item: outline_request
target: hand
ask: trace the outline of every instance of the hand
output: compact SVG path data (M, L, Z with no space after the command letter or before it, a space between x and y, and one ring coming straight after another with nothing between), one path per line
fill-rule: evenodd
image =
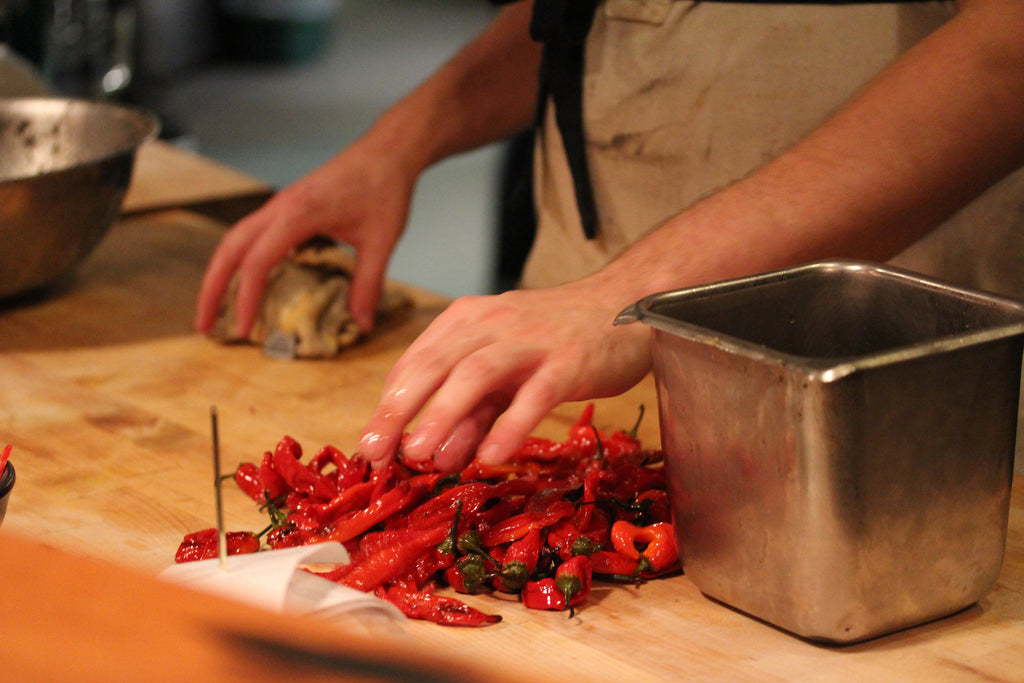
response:
M240 337L248 334L255 319L271 268L286 257L292 248L317 235L329 237L352 246L357 252L348 306L362 331L371 330L389 258L405 226L417 173L404 168L393 155L382 154L357 143L327 163L278 193L262 208L240 221L224 235L209 264L200 289L195 325L200 332L208 332L215 322L221 300L236 270L240 273L235 331Z
M545 416L561 402L619 394L638 382L650 368L649 330L643 326L613 327L614 316L628 303L605 297L586 280L552 289L508 292L501 295L458 299L432 323L401 357L387 377L382 399L361 438L361 453L379 468L394 459L405 430L417 414L423 414L403 447L403 458L415 461L433 458L440 469L453 472L468 463L475 453L483 462L498 463L508 459Z

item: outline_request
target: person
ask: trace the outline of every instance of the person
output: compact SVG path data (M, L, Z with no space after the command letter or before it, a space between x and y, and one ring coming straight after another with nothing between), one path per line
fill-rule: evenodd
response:
M843 4L698 2L663 0L602 0L585 19L580 39L540 44L529 37L544 9L572 8L574 3L526 0L505 6L486 29L427 80L385 113L358 142L284 191L228 231L211 261L198 298L197 329L209 329L229 277L239 270L238 327L251 326L267 270L301 241L320 233L353 245L358 256L349 303L362 328L369 329L389 255L401 235L418 174L440 159L508 136L537 120L534 186L538 233L519 288L499 295L458 298L411 344L392 369L359 446L377 468L393 459L407 430L401 456L454 471L475 454L485 462L505 461L551 409L563 402L616 395L641 380L650 369L649 333L641 326L612 326L616 313L647 294L838 256L908 264L920 270L977 279L991 288L1024 288L1020 273L1024 229L1024 68L1024 3L1014 0ZM574 85L551 59L574 51L582 69L577 117L564 93ZM987 243L995 268L970 271L981 258L970 242Z

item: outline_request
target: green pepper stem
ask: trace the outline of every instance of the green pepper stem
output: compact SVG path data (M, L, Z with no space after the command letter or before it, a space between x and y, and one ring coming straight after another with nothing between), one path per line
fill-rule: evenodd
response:
M639 409L639 414L637 419L635 423L631 429L627 433L627 435L633 438L637 438L639 428L644 416L645 408L643 404L640 404Z

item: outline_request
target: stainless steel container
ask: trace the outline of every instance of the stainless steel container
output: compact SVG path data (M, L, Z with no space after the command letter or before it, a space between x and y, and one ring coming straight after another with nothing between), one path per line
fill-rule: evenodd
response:
M1024 344L1024 305L873 264L832 261L647 297L623 312L617 323L640 321L653 327L653 361L658 386L661 429L680 550L686 573L706 595L807 639L844 643L858 641L942 617L973 604L991 588L1000 572L1006 539Z

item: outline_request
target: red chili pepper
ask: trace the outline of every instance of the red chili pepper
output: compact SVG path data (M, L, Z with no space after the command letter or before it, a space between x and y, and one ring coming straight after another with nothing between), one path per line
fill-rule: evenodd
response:
M414 591L406 584L398 584L377 591L377 595L395 605L410 618L427 620L436 623L455 626L481 626L502 621L500 615L488 615L454 598L438 595L429 590Z
M267 536L267 545L273 549L278 549L294 547L304 545L311 539L311 533L307 530L302 530L288 524L272 529Z
M445 571L445 578L450 586L459 593L473 594L477 593L487 586L487 582L492 576L485 567L485 559L482 555L470 554L461 558Z
M577 537L579 536L579 532L573 519L566 519L558 522L549 529L547 537L547 542L551 549L555 551L563 560L570 557L570 550Z
M408 571L396 577L395 581L404 581L416 586L424 586L439 572L445 571L454 565L455 559L451 553L443 551L438 547L434 547L423 552L413 563Z
M410 513L407 522L411 526L432 526L441 521L450 521L454 516L457 504L461 501L464 510L472 510L481 506L487 501L490 485L483 482L474 482L447 489L436 496L426 501Z
M615 551L597 550L590 554L593 573L604 577L622 581L635 581L642 577L642 571L639 560L629 558Z
M614 473L600 468L587 473L584 479L582 500L576 514L576 523L580 529L589 526L591 517L595 508L594 504L600 499L610 497L610 494L602 495L602 485L616 485L619 481L619 477Z
M561 564L556 571L555 580L556 588L561 591L565 598L565 602L570 608L570 619L574 614L572 608L586 599L590 594L592 583L592 567L590 559L585 555L577 555Z
M633 427L627 431L621 430L604 437L601 442L608 460L617 463L634 460L636 455L641 453L641 444L637 436L645 412L642 404L639 409L639 415Z
M219 553L219 537L216 528L208 528L185 536L176 553L175 558L175 563L181 563L216 558ZM226 532L227 555L232 555L254 553L259 551L260 543L258 538L250 532Z
M321 541L329 541L346 542L375 526L407 505L414 495L423 492L410 487L407 483L403 482L394 488L384 493L365 508L359 510L337 520L333 528L321 537Z
M366 558L362 563L353 567L340 583L364 592L372 590L402 574L426 550L442 542L449 534L449 527L440 525L407 541L389 546Z
M367 533L360 537L358 548L368 556L373 555L390 546L407 542L422 535L425 530L411 527L402 527Z
M532 528L520 539L510 544L504 556L497 582L498 587L505 592L514 593L520 592L536 568L539 560L542 543L540 529Z
M593 424L594 404L586 405L564 441L530 438L507 464L487 467L476 461L454 475L439 474L429 462L410 468L398 461L378 472L357 454L350 459L334 447L324 446L303 466L300 446L287 436L263 460L256 475L252 464L235 473L240 487L261 503L268 503L267 493L276 493L268 508L273 525L266 542L274 548L331 540L341 541L350 552L351 563L324 574L337 582L388 595L410 616L446 623L489 624L492 617L469 609L457 600L433 595L433 580L445 581L457 591L474 592L491 586L504 591L519 591L525 603L545 602L544 609L571 609L587 597L594 572L613 579L638 580L678 569L678 560L667 570L655 570L651 558L662 545L638 535L634 540L635 559L600 547L612 548L612 522L619 518L640 528L651 521L670 522L663 471L645 466L660 459L660 451L642 451L634 432L601 433Z
M370 499L374 486L373 482L362 482L347 488L329 501L325 503L318 502L317 498L306 498L298 502L295 506L295 511L305 515L314 521L319 526L329 524L344 515L358 508L364 508L370 503Z
M301 446L289 436L284 436L278 444L273 455L273 463L274 469L293 490L313 496L329 500L339 493L324 477L298 462L302 454Z
M264 453L260 466L260 484L266 498L261 497L259 501L262 505L266 499L273 501L288 493L289 487L281 475L274 469L273 458L273 453L268 451Z
M366 481L370 469L369 462L361 456L357 455L349 459L344 463L337 466L337 486L339 491L343 491L352 486Z
M614 492L615 497L621 500L631 500L641 493L651 489L664 489L666 484L665 475L663 468L654 468L635 465L637 466L622 466L615 470L620 482Z
M582 457L591 457L597 453L600 436L593 424L594 404L589 402L584 408L579 418L569 431L569 435L566 445L574 447L576 455Z
M656 523L643 528L621 519L613 524L611 530L612 544L617 552L632 559L640 560L644 557L650 564L651 570L658 572L666 570L678 563L679 559L672 525L667 523Z
M525 499L522 495L509 498L502 498L489 507L480 510L471 520L477 527L480 532L484 533L495 525L514 515L524 512Z
M236 468L234 479L236 483L243 492L258 503L262 504L265 500L262 486L260 480L259 467L253 463L242 463Z
M483 482L474 482L460 485L446 490L425 502L410 513L407 524L418 527L432 526L440 521L450 521L454 516L456 504L461 502L463 515L468 523L475 522L476 516L489 501L496 499L500 501L506 497L523 495L534 492L537 485L536 481L528 479L514 479L494 484Z
M503 522L494 526L483 535L483 545L492 546L511 542L523 537L533 529L542 529L550 526L562 519L572 516L576 510L573 504L565 500L561 500L552 504L549 510L542 512L524 512L509 518Z
M638 495L635 502L636 506L640 509L640 513L653 523L658 522L671 523L671 509L669 497L666 490L658 489L650 489Z
M520 595L522 603L527 608L539 610L564 610L566 606L566 598L556 585L555 578L548 577L539 580L529 581L524 586Z
M560 443L549 439L531 436L527 438L515 456L521 460L529 460L552 461L563 457L566 453L566 448Z
M611 461L617 463L626 460L628 457L640 452L641 448L640 442L635 436L623 431L617 431L602 439L602 446L605 452L605 456Z
M337 464L340 460L343 464L347 459L340 450L333 446L329 445L325 445L316 452L307 464L307 468L315 472L322 473L328 464L335 464L337 469Z

